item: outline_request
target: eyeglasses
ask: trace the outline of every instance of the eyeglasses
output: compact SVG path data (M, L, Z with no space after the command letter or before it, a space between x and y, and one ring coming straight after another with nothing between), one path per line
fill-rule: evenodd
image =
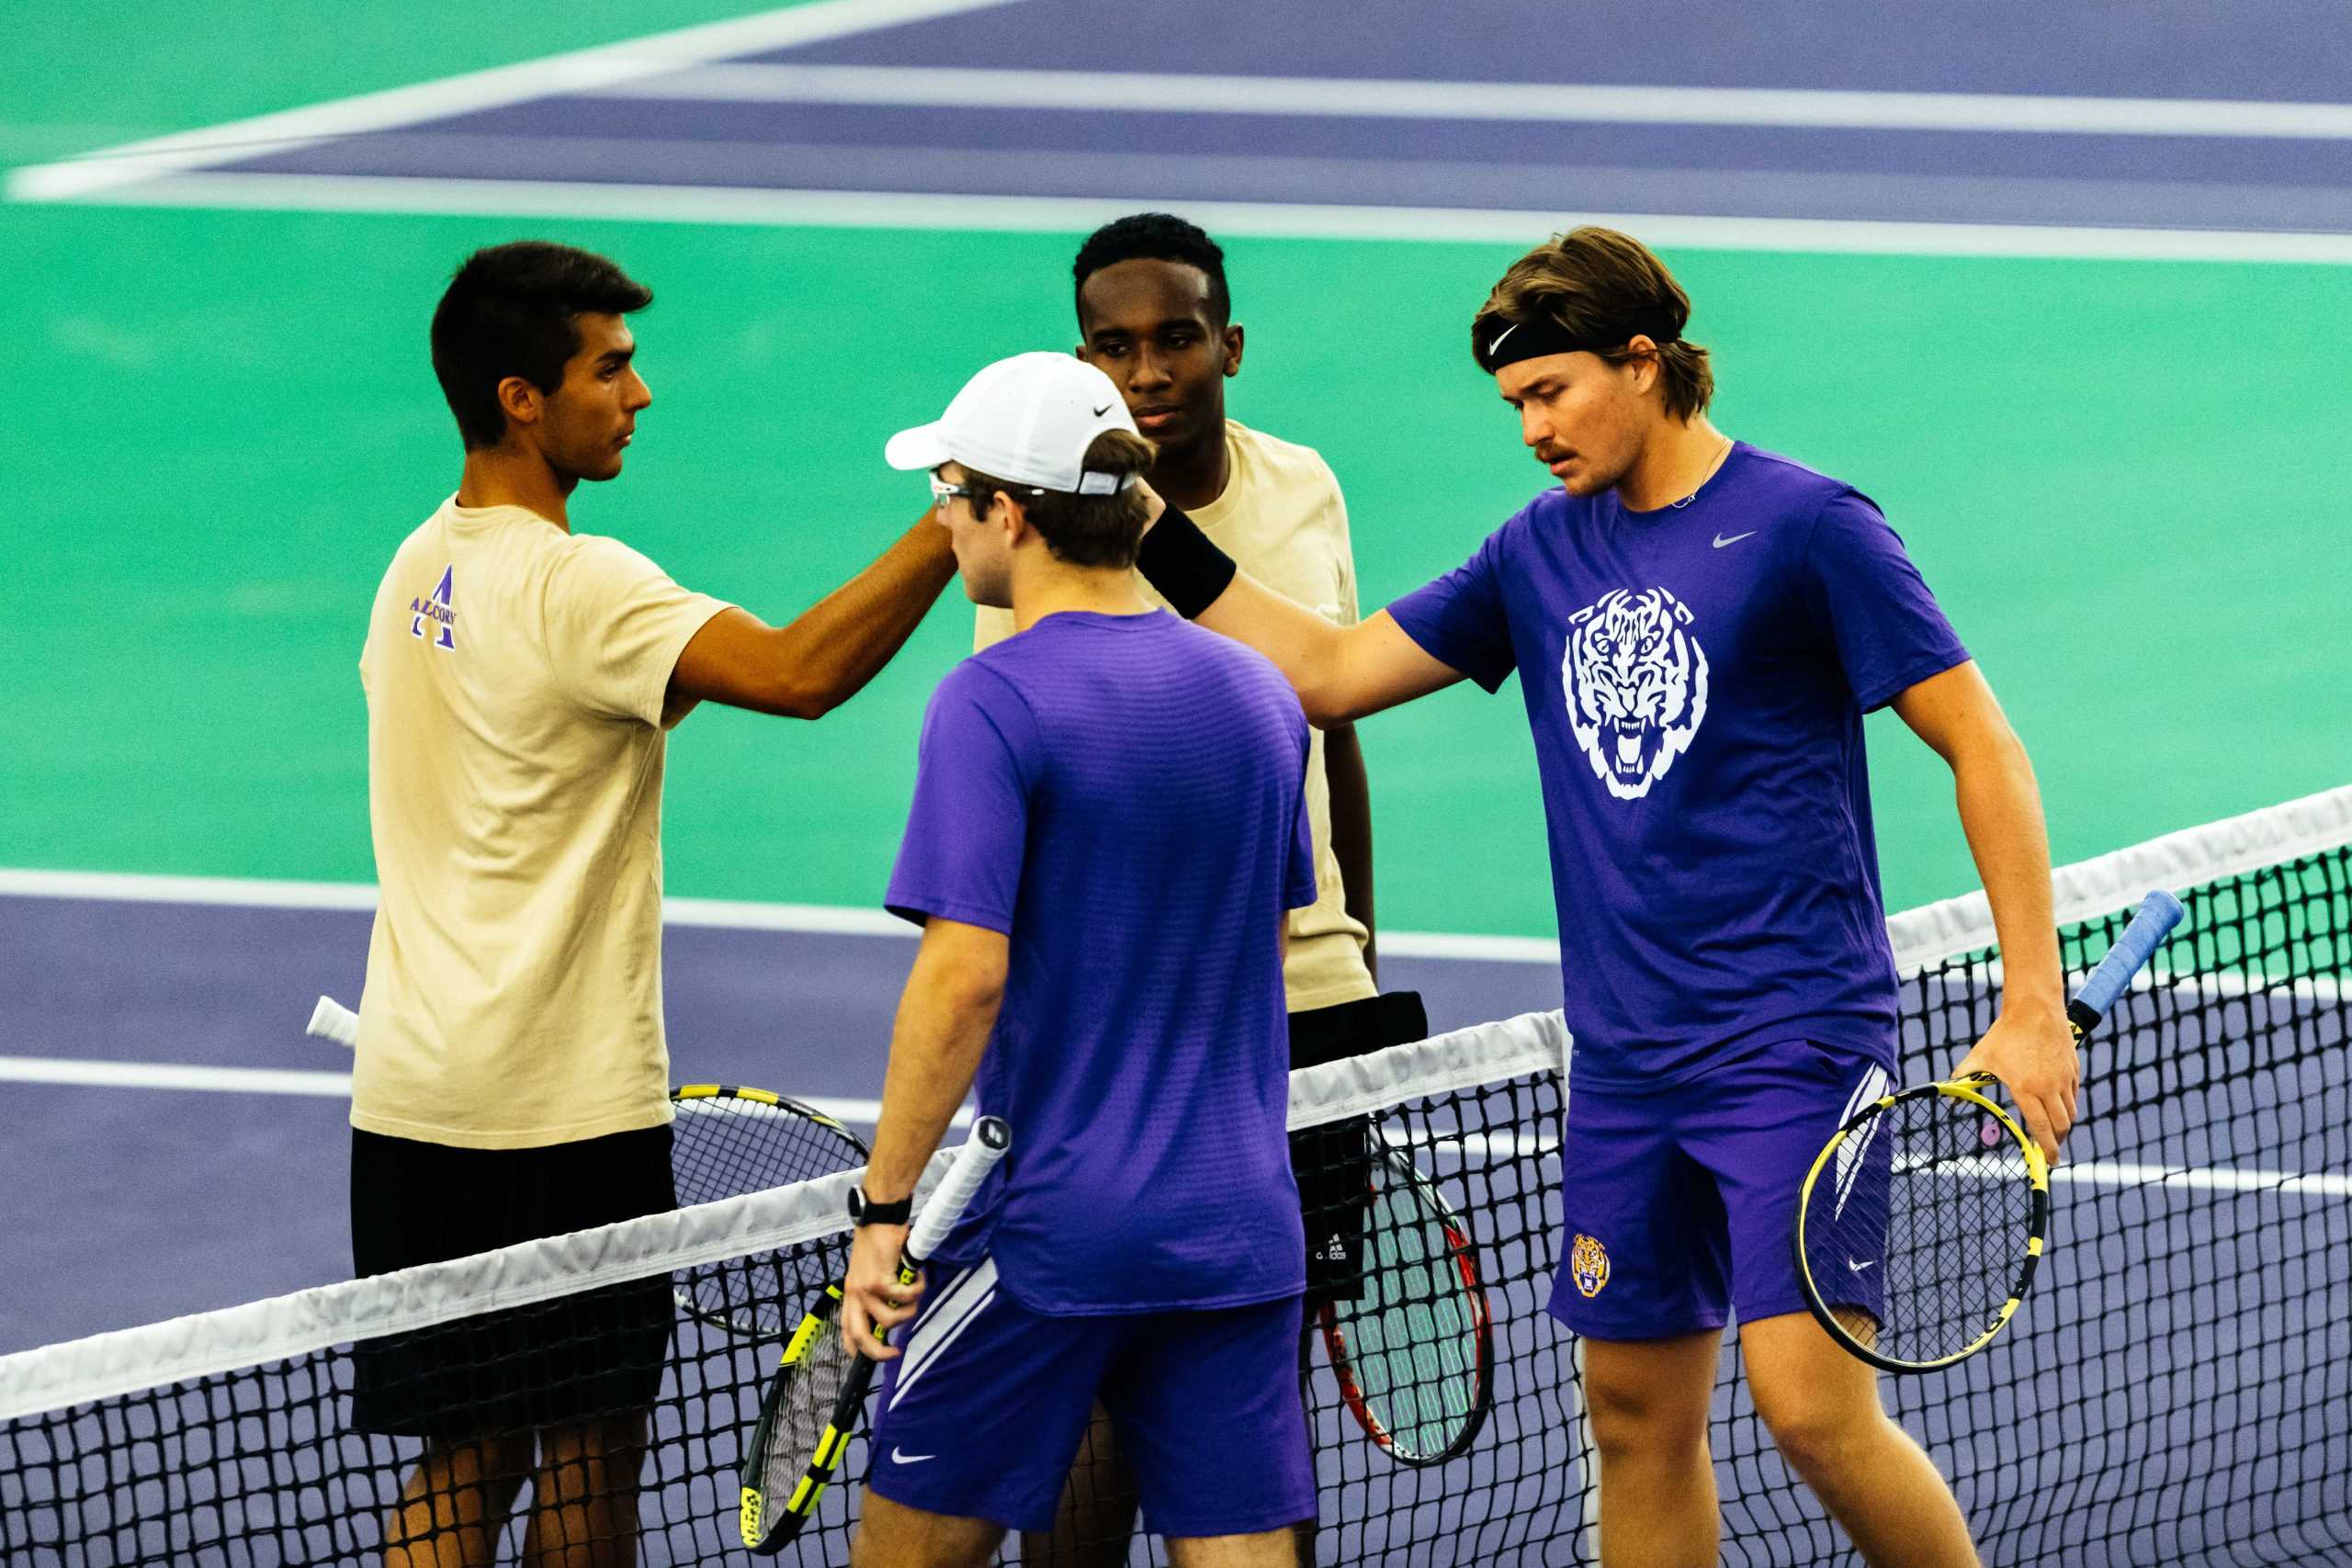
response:
M944 508L953 499L959 497L977 502L980 493L971 486L951 484L944 480L934 471L930 476L930 489L935 506Z

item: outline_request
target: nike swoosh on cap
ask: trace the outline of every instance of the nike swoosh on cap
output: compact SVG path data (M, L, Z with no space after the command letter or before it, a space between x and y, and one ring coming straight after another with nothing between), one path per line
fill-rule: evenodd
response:
M1106 404L1091 410L1093 416L1098 418L1106 413L1112 405Z

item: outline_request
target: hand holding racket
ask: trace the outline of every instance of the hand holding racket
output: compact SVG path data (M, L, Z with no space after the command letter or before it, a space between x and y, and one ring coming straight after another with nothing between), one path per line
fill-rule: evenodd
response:
M1991 1096L1993 1075L1974 1071L1955 1080L1914 1086L1866 1105L1834 1134L1804 1179L1792 1239L1797 1270L1809 1310L1834 1339L1861 1359L1890 1371L1920 1371L1951 1365L1988 1345L2019 1308L2046 1247L2050 1172L2041 1148ZM2182 906L2169 893L2149 893L2131 925L2087 980L2067 1010L2075 1041L2089 1033L2183 917Z
M761 1555L777 1552L804 1528L838 1469L859 1420L878 1359L852 1350L836 1326L845 1293L842 1283L828 1285L787 1341L742 1463L740 1525L743 1544ZM980 1117L937 1191L918 1213L899 1258L899 1280L910 1285L919 1277L922 1261L943 1242L989 1172L1009 1149L1010 1129L997 1117Z
M2147 895L2131 924L2067 1006L2068 1040L2052 1053L2064 1058L2066 1070L2063 1082L2052 1082L2028 1045L2021 1050L2007 1010L1952 1072L1953 1082L1999 1083L2007 1089L2047 1161L2056 1164L2060 1146L2075 1118L2080 1061L2074 1049L2090 1032L2182 918L2183 908L2171 894L2159 890ZM1983 1139L1988 1147L2000 1142L1998 1130L1988 1121L1983 1124Z

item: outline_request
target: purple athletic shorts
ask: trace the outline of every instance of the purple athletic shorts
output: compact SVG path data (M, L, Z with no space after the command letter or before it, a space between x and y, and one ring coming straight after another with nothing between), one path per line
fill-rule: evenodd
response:
M1657 1087L1620 1088L1571 1080L1563 1160L1563 1262L1549 1302L1551 1314L1579 1334L1601 1340L1641 1340L1679 1336L1807 1310L1791 1248L1798 1196L1806 1172L1838 1125L1891 1086L1885 1066L1864 1052L1801 1040L1773 1043L1695 1080ZM1882 1204L1887 1152L1883 1144L1861 1151L1857 1177ZM1862 1259L1848 1303L1876 1312L1879 1284L1868 1272L1877 1259Z
M933 1280L899 1358L885 1366L877 1399L867 1486L901 1506L1027 1530L1048 1531L1098 1397L1110 1415L1140 1496L1146 1528L1167 1537L1208 1537L1264 1532L1315 1516L1317 1502L1297 1371L1303 1299L1296 1295L1245 1306L1095 1316L1046 1315L1027 1311L1000 1284L993 1258Z

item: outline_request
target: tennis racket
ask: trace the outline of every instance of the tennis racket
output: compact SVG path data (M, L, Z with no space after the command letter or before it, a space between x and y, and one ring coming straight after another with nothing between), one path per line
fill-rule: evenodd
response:
M1413 1467L1434 1465L1463 1453L1476 1438L1493 1404L1494 1364L1491 1319L1472 1234L1432 1183L1401 1150L1385 1146L1373 1158L1363 1288L1357 1301L1322 1303L1317 1313L1326 1352L1348 1409L1375 1445L1396 1462Z
M1978 1072L1960 1080L1922 1084L1881 1098L1846 1121L1816 1157L1803 1184L1792 1245L1807 1307L1836 1341L1868 1364L1894 1372L1926 1371L1952 1365L1989 1345L2019 1309L2048 1246L2049 1172L2042 1153L2006 1108L1991 1098L1993 1076ZM2167 892L2150 892L2128 928L2068 1006L2075 1040L2089 1034L2182 918L2182 905Z
M838 1280L828 1284L791 1335L767 1391L741 1472L740 1532L744 1545L762 1556L777 1552L802 1530L834 1476L857 1426L877 1361L846 1348L837 1326L843 1286ZM916 1217L900 1258L899 1282L913 1283L924 1259L944 1239L988 1173L1010 1148L1010 1128L997 1117L981 1117L952 1164L945 1179Z
M859 1168L866 1162L868 1147L841 1122L821 1111L763 1089L698 1083L673 1088L673 1166L680 1206L714 1201ZM679 1273L673 1287L681 1311L700 1321L748 1338L764 1340L784 1337L788 1303L799 1302L808 1284L787 1260L793 1254L770 1252Z
M867 1146L841 1122L809 1106L757 1088L703 1084L680 1086L669 1091L673 1111L673 1176L680 1206L709 1202L858 1168L866 1162ZM784 1335L787 1303L800 1299L804 1281L783 1278L785 1254L772 1253L680 1273L673 1280L673 1296L681 1311L700 1321L752 1339L775 1339ZM358 1017L329 997L320 996L306 1031L311 1035L356 1049Z

